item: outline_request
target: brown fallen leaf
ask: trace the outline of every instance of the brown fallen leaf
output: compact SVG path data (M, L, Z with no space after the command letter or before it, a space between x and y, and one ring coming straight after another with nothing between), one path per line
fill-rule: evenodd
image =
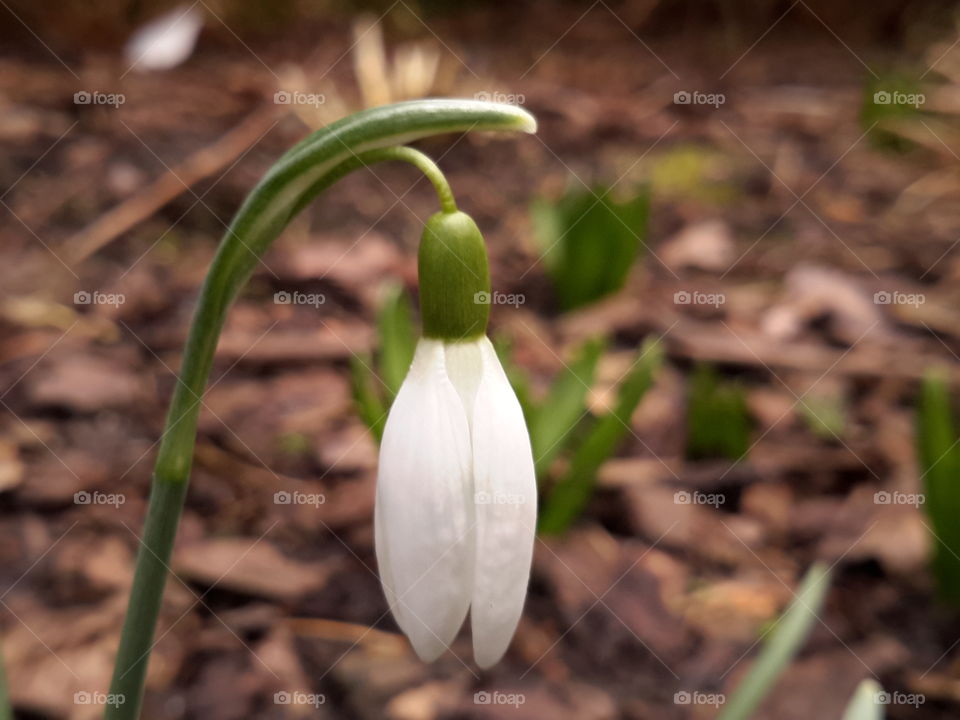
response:
M44 406L63 406L79 412L95 412L108 408L129 406L144 398L145 388L140 377L132 371L130 364L122 364L115 359L80 352L59 353L41 363L41 368L26 378L29 398L33 404Z
M435 681L401 692L390 700L386 707L386 717L392 720L434 720L453 711L457 707L459 699L464 687L464 680L453 680L451 681Z
M883 313L866 288L854 277L831 268L809 265L800 265L789 271L784 281L785 291L783 300L768 311L763 321L763 330L772 337L783 340L794 339L812 322L819 318L827 317L829 330L834 339L847 344L855 344L869 334L881 338L889 332Z
M173 566L174 571L183 578L202 584L245 594L260 596L285 601L292 601L324 585L332 570L329 565L296 561L283 555L267 539L241 538L212 538L180 547L175 552Z
M763 624L776 616L790 598L789 592L776 578L765 571L753 577L733 579L716 582L694 590L687 598L684 615L684 621L707 637L744 642L750 642L756 638Z
M73 448L58 448L54 451L50 451L28 464L24 481L16 491L19 498L28 503L35 504L50 504L73 503L82 504L82 499L74 496L80 492L91 492L103 486L109 476L108 466L101 460L86 450Z
M722 272L735 260L735 249L729 225L721 220L708 220L684 227L677 235L667 241L658 253L661 260L672 269L692 268L713 272Z
M6 491L16 487L22 482L24 471L24 465L19 456L18 445L8 438L0 437L0 492Z
M534 566L537 573L548 579L560 609L572 624L586 612L592 609L611 622L611 633L638 638L656 653L668 657L675 656L687 641L686 635L676 630L679 620L668 607L676 604L674 597L685 582L684 571L680 565L659 551L637 543L622 546L601 528L592 527L576 530L564 539L544 541L536 545Z

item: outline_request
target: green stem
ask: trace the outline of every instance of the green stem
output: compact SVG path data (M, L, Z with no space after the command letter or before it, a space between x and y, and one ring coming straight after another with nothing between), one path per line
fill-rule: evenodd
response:
M393 147L435 134L476 130L508 130L534 132L537 126L531 115L513 106L462 100L424 100L393 104L356 113L313 133L283 155L248 196L234 218L211 265L200 294L155 465L148 511L110 690L122 702L106 706L106 720L131 720L139 716L146 673L175 536L187 489L192 462L198 415L226 312L265 251L293 217L324 189L355 168L381 160L404 160L418 166L433 183L443 208L456 210L451 191L436 165L414 149Z
M428 179L432 183L442 209L446 213L454 213L458 211L451 188L439 167L427 156L421 152L412 148L404 146L399 146L370 151L358 154L353 158L344 162L337 168L338 174L331 182L324 185L326 187L337 179L359 167L387 161L401 161L409 163L418 168Z
M2 656L0 656L0 720L13 720L12 703L9 695L8 684L6 674L5 665Z

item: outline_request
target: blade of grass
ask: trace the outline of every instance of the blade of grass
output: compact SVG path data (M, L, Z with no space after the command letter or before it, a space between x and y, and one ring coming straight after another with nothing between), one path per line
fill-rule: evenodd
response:
M584 413L587 392L593 383L597 364L606 344L602 338L587 340L578 350L572 363L565 368L554 382L546 399L533 413L529 425L537 476L541 476L553 460L573 438L572 427Z
M13 720L12 706L9 695L8 684L4 662L2 657L0 657L0 720Z
M379 367L382 378L389 391L391 401L395 396L407 374L414 355L416 344L416 332L414 327L412 306L408 296L398 284L387 289L377 320L380 347L379 358Z
M621 288L643 243L649 211L649 190L643 187L635 196L621 202L612 199L609 188L597 187L590 190L574 188L553 204L541 199L531 205L531 217L537 239L544 253L544 262L561 305L566 311L590 303Z
M564 532L583 511L592 495L597 471L602 464L615 450L628 431L633 412L650 386L663 358L662 346L656 341L647 341L643 346L634 367L620 385L616 407L597 421L582 443L574 452L569 470L549 495L540 517L539 530L546 534L558 534Z
M350 361L351 383L352 394L361 418L373 434L377 442L381 440L386 420L387 409L378 391L378 383L371 367L371 361L369 357L363 358L352 356Z
M825 599L830 581L830 570L823 563L816 563L807 572L793 601L774 626L750 671L738 686L720 714L717 720L746 720L771 690L781 674L796 655L809 634Z
M960 604L960 529L956 520L960 515L960 459L948 386L945 380L937 374L929 373L922 382L917 424L918 453L926 497L925 505L935 533L932 564L940 593L943 599Z
M691 459L722 458L738 461L747 453L749 446L750 427L745 395L741 386L730 382L722 382L716 370L710 365L702 364L697 367L690 382L687 421L688 432L687 441L687 457Z
M867 678L859 683L845 710L842 720L882 720L884 715L883 705L877 702L878 696L883 692L882 688L875 680Z

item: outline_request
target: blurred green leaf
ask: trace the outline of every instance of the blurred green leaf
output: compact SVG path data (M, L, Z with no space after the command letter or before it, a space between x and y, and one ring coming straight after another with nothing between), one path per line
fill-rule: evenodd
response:
M798 652L810 632L824 601L830 582L830 571L823 563L816 563L807 572L793 601L771 630L761 651L747 675L734 691L719 716L717 720L746 720L771 690L779 677Z
M736 461L744 457L749 450L750 428L745 395L740 385L722 382L714 367L702 363L694 371L689 390L687 425L687 456L691 459L699 459L720 457Z
M812 432L819 437L825 439L832 439L840 437L844 430L846 419L846 414L843 398L837 395L819 394L815 392L805 396L799 406L800 411Z
M598 469L606 459L610 457L629 430L632 414L653 381L656 372L662 364L663 350L660 343L651 340L644 344L634 365L620 385L616 407L600 418L587 434L582 444L574 450L569 469L547 498L540 516L539 529L546 534L558 534L564 532L585 508L592 494Z
M379 383L371 367L371 360L369 356L365 357L352 356L350 362L352 394L361 418L373 434L379 444L386 420L387 408L382 401L378 388Z
M923 114L920 108L925 100L921 87L914 76L902 73L894 73L879 77L871 76L865 84L860 113L860 123L864 131L871 129L870 140L876 147L897 151L906 151L915 145L902 135L891 131L893 126L919 118Z
M934 573L942 598L954 603L960 603L960 539L960 524L956 521L960 514L960 452L958 448L948 384L942 377L934 373L928 373L922 383L917 425L918 454L926 498L925 506L935 532L932 563Z
M279 436L277 442L280 450L284 455L295 456L307 454L312 448L312 444L309 438L305 434L297 432L285 433Z
M555 204L540 198L531 205L531 215L536 237L544 254L544 262L562 308L568 310L590 303L621 289L645 237L649 208L649 191L645 188L636 196L623 202L614 201L608 188L596 187L591 190L571 189Z
M732 179L733 163L730 156L707 146L680 143L664 149L653 157L647 170L651 186L658 197L708 204L726 205L736 201L743 191Z
M573 437L572 429L586 412L586 396L593 383L597 364L605 346L605 340L597 338L586 341L578 350L574 359L560 374L551 387L548 395L542 404L532 411L529 426L537 476L542 475L556 456L566 447Z
M883 720L884 713L882 704L877 701L877 696L883 692L882 687L875 680L867 678L859 683L845 710L842 720Z
M387 290L383 304L378 314L377 321L379 337L379 361L380 373L392 399L398 391L408 371L414 355L417 339L413 321L413 311L410 299L400 286L393 286Z
M13 720L12 704L10 700L5 665L2 656L0 656L0 720Z

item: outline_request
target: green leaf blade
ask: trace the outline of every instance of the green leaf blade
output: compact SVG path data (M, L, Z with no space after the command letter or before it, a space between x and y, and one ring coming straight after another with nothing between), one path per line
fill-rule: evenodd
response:
M829 588L831 575L829 567L822 563L816 563L807 572L794 599L770 631L762 649L747 675L737 687L719 715L717 720L747 720L772 689L780 676L799 651L815 623Z
M934 373L929 373L922 382L917 421L917 445L925 498L925 507L934 532L932 565L940 594L945 600L960 605L960 530L957 520L960 515L960 453L950 401L950 392L946 380Z
M586 412L586 396L593 384L597 365L606 343L601 339L597 338L586 341L578 349L574 359L564 370L552 386L546 399L531 415L530 432L537 476L542 475L556 457L567 445L573 437L572 429Z
M531 218L547 270L562 308L569 310L589 304L622 288L632 265L644 243L649 212L650 194L646 187L635 196L623 202L614 201L608 188L597 187L592 189L571 189L554 204L540 199L531 206Z
M644 344L634 365L619 387L616 407L597 421L582 443L574 452L569 470L556 486L546 502L540 517L539 528L543 534L562 534L584 510L592 495L597 472L605 460L611 456L624 436L629 432L632 414L647 391L652 385L656 373L663 361L662 345L657 341L651 341Z
M392 286L387 289L384 302L377 315L377 325L379 337L379 362L381 375L390 395L391 401L399 390L412 362L416 346L417 337L414 325L412 304L408 296L400 286Z

